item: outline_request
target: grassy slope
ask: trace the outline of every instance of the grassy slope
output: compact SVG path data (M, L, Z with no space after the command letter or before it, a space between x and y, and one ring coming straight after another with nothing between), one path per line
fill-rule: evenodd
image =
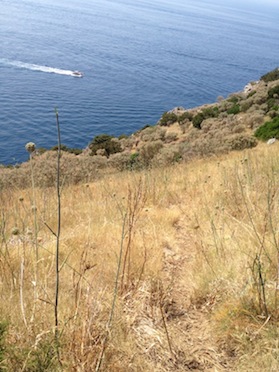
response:
M267 120L278 115L278 95L270 99L268 91L278 85L278 81L262 82L252 86L252 94L241 92L217 103L188 110L194 116L208 108L218 107L218 117L205 119L197 130L188 119L165 126L148 127L121 141L124 151L111 157L62 154L61 170L63 180L62 207L61 271L59 314L60 323L62 371L94 371L106 339L103 371L180 371L191 370L222 371L277 371L279 367L278 342L278 270L279 254L278 231L278 143L271 146L260 144L255 149L244 150L255 145L254 131ZM56 153L48 152L33 159L32 163L36 190L31 190L30 162L11 169L1 168L1 201L0 312L0 370L53 371L61 369L57 363L54 342L55 239L57 208L55 193ZM112 302L121 246L123 250L121 258L116 307L111 318ZM228 113L236 104L241 111L237 114ZM136 172L117 171L134 167ZM39 247L39 260L36 264L36 247ZM231 149L243 151L226 155ZM33 216L36 204L36 222Z
M278 179L279 175L278 144L270 146L260 145L250 150L146 171L114 173L90 183L65 187L62 194L61 293L59 312L62 333L61 356L64 371L93 371L100 354L111 309L117 265L121 244L124 248L116 307L108 339L103 366L105 371L180 371L195 370L218 371L278 371L279 365L277 321L278 317L277 291L279 242ZM31 189L1 190L1 213L0 302L1 320L9 323L0 360L6 370L45 371L58 370L53 351L53 305L55 280L54 265L55 238L45 223L54 230L56 225L56 201L54 188L45 187L34 190L37 208L39 255L37 283L34 283L35 273L33 194Z

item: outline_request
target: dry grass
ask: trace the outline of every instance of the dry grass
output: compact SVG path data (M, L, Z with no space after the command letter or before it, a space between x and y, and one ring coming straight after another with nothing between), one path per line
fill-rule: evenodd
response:
M93 371L107 339L102 369L108 371L185 371L190 370L213 371L278 371L279 365L277 324L278 320L278 303L276 287L278 283L279 229L278 180L279 175L278 144L269 147L262 145L252 150L175 166L134 173L114 173L87 184L64 186L62 196L61 277L59 317L61 322L61 357L64 371ZM9 321L1 365L7 371L59 371L53 351L55 266L55 237L50 229L55 231L57 203L54 190L50 187L35 189L38 224L37 238L39 245L38 278L35 284L35 249L33 217L33 195L31 189L1 190L1 203L0 309L2 321ZM121 245L123 249L116 306L111 326L107 327L111 309Z

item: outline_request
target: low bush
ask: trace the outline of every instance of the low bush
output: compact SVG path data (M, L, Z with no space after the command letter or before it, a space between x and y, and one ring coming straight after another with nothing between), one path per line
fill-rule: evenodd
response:
M98 150L100 149L104 149L105 151L106 156L108 157L112 154L117 153L122 151L122 148L120 143L117 139L112 136L106 134L102 134L94 137L94 138L89 146L91 153L90 155L96 155Z
M241 113L242 112L246 112L253 104L253 100L251 99L252 100L246 99L248 100L243 101L240 106Z
M250 92L247 96L247 98L249 98L255 95L256 93L256 91L254 90Z
M239 97L235 95L230 96L227 100L229 102L231 102L235 104L239 102Z
M193 117L193 114L189 112L187 112L187 111L182 114L183 115L178 116L178 122L179 124L183 124L186 121L192 121Z
M169 132L171 133L167 133L164 140L165 143L169 143L174 141L177 140L178 136L177 133Z
M205 118L204 114L202 112L197 114L193 117L193 118L192 122L194 127L198 129L201 129L201 125L203 121Z
M169 112L165 112L162 116L160 120L159 121L159 125L164 126L168 126L176 122L178 119L177 115L174 113Z
M261 126L256 130L255 135L257 138L265 141L271 138L279 138L279 116L277 116L271 121L267 122Z
M152 165L156 167L159 166L168 166L181 161L182 160L182 156L178 146L173 146L169 147L165 147L161 148L157 155L153 158L152 163Z
M142 131L141 132L141 137L140 137L142 141L147 142L151 141L164 140L166 131L166 129L161 127L157 125L155 126L151 126L146 128Z
M279 78L279 68L277 68L267 73L260 78L260 80L264 80L262 81L267 82L278 80Z
M192 122L194 127L200 129L201 129L201 125L204 120L207 119L211 118L215 118L219 116L219 109L216 105L215 107L209 107L205 108L199 113L193 117Z
M276 86L268 90L268 97L271 98L275 98L276 94L278 97L279 93L279 85L276 85Z
M213 107L205 108L202 112L205 118L213 118L218 117L219 113L219 110L217 106Z
M82 153L82 149L76 148L72 148L65 146L67 145L61 144L61 149L62 151L77 155L81 154ZM53 146L50 150L52 151L56 151L58 150L58 146L56 145L57 146Z
M231 150L243 150L248 148L252 148L256 146L257 146L257 140L253 137L248 135L240 134L236 134L233 136L229 137L227 141L226 142L230 149Z
M146 166L147 166L151 163L150 162L163 146L163 142L159 140L158 141L150 142L147 143L141 148L140 153L140 157L135 160L141 159Z
M228 112L226 113L235 115L238 114L240 111L240 105L238 104L234 104L234 105L226 111Z
M124 139L128 139L129 137L129 136L125 134L121 134L118 138L119 140Z

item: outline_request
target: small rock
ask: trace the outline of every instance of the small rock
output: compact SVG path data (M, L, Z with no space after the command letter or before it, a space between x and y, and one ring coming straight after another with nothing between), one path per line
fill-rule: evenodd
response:
M275 143L276 142L276 138L272 138L267 141L267 145L270 145Z

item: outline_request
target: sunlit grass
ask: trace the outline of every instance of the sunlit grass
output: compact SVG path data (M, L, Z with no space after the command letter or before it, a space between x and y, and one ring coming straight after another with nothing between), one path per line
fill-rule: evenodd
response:
M117 302L103 362L105 370L118 371L131 370L154 371L183 370L192 363L199 363L200 367L218 366L219 370L224 366L224 349L232 370L239 371L249 370L262 371L270 366L274 372L279 365L276 328L278 319L278 304L276 287L278 283L278 214L278 179L279 173L278 144L269 147L262 145L255 149L226 156L194 161L188 164L178 164L172 167L138 172L126 172L111 174L90 183L64 187L62 191L62 204L60 289L61 355L64 370L89 371L94 370L102 348L112 303L121 244L124 250L121 265ZM53 308L55 277L55 238L57 203L54 189L36 187L38 263L38 283L34 283L35 277L35 241L33 211L33 189L1 190L1 242L0 273L1 319L9 324L5 343L4 364L8 370L38 367L38 349L48 360L54 357L45 350L53 335ZM211 319L212 345L206 339L204 347L215 351L215 357L206 362L198 351L187 347L189 337L192 343L202 342L200 331L193 323L190 335L186 331L192 320L186 316L195 312L203 319ZM41 362L46 370L55 370L55 365ZM38 293L34 315L34 284Z

